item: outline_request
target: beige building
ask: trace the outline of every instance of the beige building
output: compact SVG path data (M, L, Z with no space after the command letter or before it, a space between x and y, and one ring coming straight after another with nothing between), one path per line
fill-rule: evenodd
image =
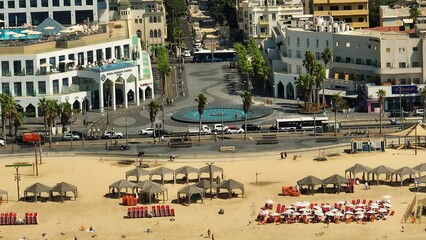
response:
M331 15L335 21L343 21L350 24L354 29L361 28L365 28L369 27L369 19L368 0L312 0L309 4L311 12L315 16L326 16Z
M134 35L143 40L143 48L152 53L158 46L164 45L167 34L166 14L164 4L162 0L110 0L110 20L126 20L128 23L130 35Z
M379 11L380 9L380 26L407 26L411 24L413 24L413 20L410 16L409 9L410 11L410 6L400 6L398 5L394 6L390 6L384 5L386 6L380 6ZM425 22L426 10L426 6L420 5L419 10L420 10L422 14L421 15L418 19L418 23L423 23Z

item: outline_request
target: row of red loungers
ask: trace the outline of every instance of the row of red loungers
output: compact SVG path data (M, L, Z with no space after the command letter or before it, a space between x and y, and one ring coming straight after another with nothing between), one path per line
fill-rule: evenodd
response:
M18 222L17 215L18 214L14 213L10 212L11 213L1 213L0 216L0 225L8 225L27 224L37 224L38 222L38 213L25 213L25 222Z
M162 217L175 216L175 212L173 207L171 207L168 205L158 205L156 206L152 206L151 211L148 210L148 206L145 206L128 208L127 217L130 218L139 218L158 217Z

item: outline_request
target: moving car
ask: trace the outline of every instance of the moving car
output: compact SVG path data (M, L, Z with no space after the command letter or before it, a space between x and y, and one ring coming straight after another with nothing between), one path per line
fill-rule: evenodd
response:
M260 126L255 124L247 124L247 132L252 131L260 131ZM245 129L245 124L242 124L241 128L244 129Z
M229 127L221 124L214 124L214 126L213 131L218 132L226 131L224 132L226 132L228 128Z
M244 129L240 128L236 126L228 126L227 131L225 132L233 134L239 134L244 133Z
M414 111L414 116L424 116L424 109L418 109Z
M152 128L146 128L145 130L141 129L140 132L141 135L152 135L154 131L154 129Z
M80 136L78 135L76 135L72 133L64 133L61 139L63 141L71 141L71 138L73 141L80 140Z
M188 128L187 134L188 133L190 135L198 135L200 132L199 125L190 125ZM201 134L209 134L211 133L211 129L206 125L202 125L201 128Z
M102 138L107 139L113 138L113 139L117 138L119 139L123 138L123 133L119 132L111 131L105 131L102 137Z
M186 50L182 52L182 56L185 57L191 57L191 53L190 50Z
M160 129L156 129L155 132L155 137L164 136L164 137L168 137L172 136L172 132L167 130ZM152 136L154 136L153 133Z

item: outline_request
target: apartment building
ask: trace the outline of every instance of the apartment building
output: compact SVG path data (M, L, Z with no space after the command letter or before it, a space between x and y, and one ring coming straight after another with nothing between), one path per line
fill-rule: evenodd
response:
M154 51L158 46L163 46L167 37L167 32L166 13L163 0L110 0L110 20L120 20L127 21L129 28L130 35L134 35L143 40L143 48L150 52Z
M274 28L272 40L265 44L266 51L272 60L274 72L274 97L298 99L297 82L299 75L306 72L303 66L304 54L308 49L315 53L317 60L322 63L321 54L325 48L330 48L332 52L332 60L327 66L327 79L325 83L325 95L329 97L335 93L339 93L359 111L376 111L377 105L377 92L380 88L386 91L385 110L399 109L400 103L405 110L411 110L417 106L421 106L419 92L425 86L424 81L426 73L423 60L426 56L423 52L424 47L423 34L426 30L426 26L418 24L416 34L409 34L402 32L381 32L369 30L355 30L348 24L344 22L336 22L333 18L325 19L317 17L309 21L293 21L291 25L284 26L280 25Z
M411 4L407 5L400 6L402 5L388 6L389 5L380 6L379 11L380 9L380 26L404 26L408 28L413 24L413 20L410 15L410 8L415 2L406 2ZM422 12L418 19L418 22L425 23L426 10L426 6L422 6L418 9ZM426 2L421 2L425 4Z
M272 28L276 26L280 22L287 22L292 16L301 15L303 14L303 6L300 0L247 0L238 2L238 19L241 30L242 28L249 38L263 38L270 37Z
M105 23L108 21L108 0L6 0L0 0L0 18L3 22L0 26L6 27L33 26L37 26L47 18L50 17L61 24L66 26L69 25L82 24L86 22L93 22L93 21Z
M343 21L349 24L356 29L361 28L365 28L369 27L369 15L368 0L311 0L306 2L309 7L310 13L316 16L332 16L335 21Z

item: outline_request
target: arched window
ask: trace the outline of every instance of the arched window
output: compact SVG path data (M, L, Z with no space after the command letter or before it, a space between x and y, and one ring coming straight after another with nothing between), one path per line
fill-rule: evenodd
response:
M161 30L158 30L158 37L161 37Z
M150 30L150 38L153 38L154 34L153 36L153 30Z
M152 23L153 21L152 17L149 17L149 22Z
M161 17L158 17L158 22L161 23Z
M154 38L157 38L157 30L154 30Z
M141 35L141 30L137 30L136 34L137 32L137 37L139 38L143 37Z
M152 18L154 19L154 23L157 23L157 17L155 16Z
M276 14L274 13L272 13L272 20L275 21L276 19Z

